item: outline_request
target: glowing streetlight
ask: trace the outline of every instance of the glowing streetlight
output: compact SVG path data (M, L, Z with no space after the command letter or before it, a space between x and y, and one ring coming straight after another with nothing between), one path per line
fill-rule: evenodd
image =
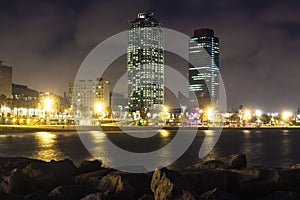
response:
M162 109L162 118L165 124L166 124L166 121L170 118L169 109L167 106L163 106Z
M207 116L207 126L209 126L211 119L212 121L214 116L214 112L213 108L209 108L206 110Z
M95 106L95 110L98 114L99 113L103 111L103 104L101 103L97 103Z
M48 97L44 99L44 110L48 112L52 110L53 101L54 100Z
M164 113L168 113L169 112L169 108L167 106L163 106L163 111Z
M259 118L262 116L262 111L260 110L256 110L255 112L255 116Z
M282 114L282 119L286 122L288 122L290 118L291 118L293 114L292 113L288 111L284 111Z
M243 118L246 120L250 120L252 115L250 110L245 110L244 113Z
M257 126L260 126L261 125L261 121L260 117L262 116L262 111L261 110L257 110L255 111L255 115L257 118Z
M212 108L208 108L207 111L207 116L208 120L211 120L213 116L213 109Z

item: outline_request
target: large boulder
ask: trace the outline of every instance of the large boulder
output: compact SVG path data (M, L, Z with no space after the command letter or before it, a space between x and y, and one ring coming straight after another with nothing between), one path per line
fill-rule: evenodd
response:
M52 190L56 187L61 185L72 184L73 176L76 173L77 169L71 160L63 160L62 161L40 162L35 162L31 163L24 168L22 169L23 173L27 175L33 179L39 186L42 190L50 191Z
M199 194L212 190L215 188L218 188L224 190L228 187L228 177L229 173L227 170L219 169L204 169L200 170L183 170L179 172L182 177L190 184L193 190Z
M48 193L44 191L38 190L26 196L25 197L26 200L50 200L48 196Z
M236 153L238 154L233 154L227 157L220 159L220 160L224 162L227 168L232 169L242 169L247 167L247 160L245 155L243 154L242 154Z
M245 155L243 154L233 154L226 157L221 158L217 160L204 160L188 168L191 169L242 169L247 167L247 160Z
M233 195L224 191L224 190L217 188L214 189L209 191L202 194L201 195L202 200L241 200L240 198Z
M105 195L101 192L97 192L99 193L96 193L88 195L81 199L82 200L106 200L107 199Z
M94 160L90 161L83 161L78 168L78 170L77 174L82 174L91 172L96 171L103 169L102 166L102 162L98 160Z
M7 176L2 176L0 182L0 190L8 194L15 194L26 195L31 193L35 191L37 186L36 185L32 178L25 174L21 171L17 169L13 169L9 175Z
M159 169L154 171L151 183L151 189L154 194L154 196L155 200L191 200L200 199L198 195L194 192L192 191L190 187L182 178L177 172L169 170L165 168L161 169Z
M22 169L29 164L33 162L41 162L39 161L34 159L19 157L0 157L0 168L1 170L6 169L10 171L13 169L17 169L20 170Z
M290 169L300 169L300 164L295 164L291 166Z
M264 195L277 190L286 189L287 183L287 178L285 174L282 170L278 169L270 168L258 167L254 167L249 169L243 170L234 170L230 171L227 190L232 193L236 194L243 197L256 197Z
M81 175L76 176L74 182L75 184L80 185L87 186L92 188L97 189L99 188L99 184L102 178L108 174L112 172L113 172L117 171L113 169L104 169L97 171L83 174Z
M154 200L154 198L152 194L145 194L138 199L139 200Z
M300 193L300 169L293 167L295 168L284 170L283 170L286 180L286 188L283 189L294 191Z
M0 192L0 199L3 200L10 200L9 195L1 191Z
M66 186L60 186L56 188L49 193L49 196L50 200L79 200L85 197L90 194L97 192L97 191L88 187L81 186L75 185L70 185Z
M103 192L104 192L106 196L110 199L137 199L144 194L150 192L150 189L151 175L146 173L141 174L129 173L117 171L108 174L101 179L99 183L98 189Z
M300 194L295 192L287 191L276 191L274 192L273 192L265 196L258 198L256 199L259 200L299 200L300 198Z

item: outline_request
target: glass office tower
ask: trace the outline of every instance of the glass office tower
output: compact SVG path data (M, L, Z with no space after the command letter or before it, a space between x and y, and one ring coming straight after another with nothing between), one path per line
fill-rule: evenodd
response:
M129 105L129 109L131 112L138 111L146 113L152 110L160 110L164 102L164 63L163 40L163 34L161 28L161 24L153 17L153 13L147 12L142 13L139 13L137 18L130 22L130 26L128 39L127 60L128 84Z
M200 103L199 107L204 108L208 106L212 106L217 107L218 102L219 88L219 39L214 36L214 31L210 29L199 29L194 31L194 36L190 38L189 45L189 62L190 60L189 69L189 84L190 82L189 91L194 92L199 103Z

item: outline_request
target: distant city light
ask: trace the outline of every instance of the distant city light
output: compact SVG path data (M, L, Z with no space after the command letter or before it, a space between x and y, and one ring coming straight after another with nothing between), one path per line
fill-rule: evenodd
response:
M245 110L244 113L243 118L246 120L250 120L252 115L250 110Z
M95 106L95 111L98 112L98 113L103 111L103 104L101 103L97 103Z
M289 111L284 111L282 114L282 118L285 122L286 121L291 117L292 117L293 114Z
M262 113L262 111L260 110L256 110L255 113L256 118L257 117L261 117Z
M47 111L51 111L53 103L53 99L52 99L48 97L49 98L45 98L44 101L44 110Z

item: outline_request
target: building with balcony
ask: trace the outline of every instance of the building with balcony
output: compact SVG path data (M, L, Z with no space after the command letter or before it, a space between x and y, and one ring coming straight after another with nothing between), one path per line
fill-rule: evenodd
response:
M97 81L89 80L83 80L69 84L69 90L71 106L72 114L75 118L89 118L94 117L107 110L110 106L110 91L109 87L110 83L106 80L98 79Z

